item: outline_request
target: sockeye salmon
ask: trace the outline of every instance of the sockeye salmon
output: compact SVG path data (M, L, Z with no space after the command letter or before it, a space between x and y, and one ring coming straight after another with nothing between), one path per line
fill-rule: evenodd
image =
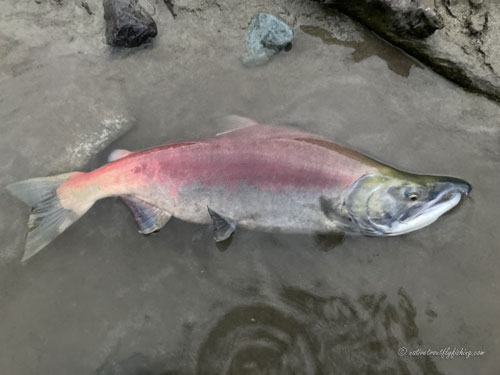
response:
M410 174L392 168L322 137L292 127L261 125L251 120L238 118L237 122L246 126L206 139L175 143L135 152L116 150L110 155L109 163L90 172L75 172L44 178L36 178L11 184L7 187L10 192L33 208L29 218L24 260L33 256L84 214L98 199L120 196L135 216L140 233L146 234L159 230L174 216L182 220L197 223L213 223L215 241L222 241L228 238L238 226L257 230L302 233L322 233L335 232L358 233L370 236L391 236L403 234L425 227L459 203L462 196L470 192L472 185L458 178Z

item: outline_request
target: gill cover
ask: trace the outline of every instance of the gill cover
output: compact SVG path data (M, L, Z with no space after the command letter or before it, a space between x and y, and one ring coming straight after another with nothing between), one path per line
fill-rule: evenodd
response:
M382 184L388 181L388 178L381 176L376 176L369 174L361 177L353 184L346 199L345 204L352 221L358 225L359 229L363 234L375 236L382 235L380 231L376 230L376 226L368 214L369 210L368 206L375 192L380 189Z

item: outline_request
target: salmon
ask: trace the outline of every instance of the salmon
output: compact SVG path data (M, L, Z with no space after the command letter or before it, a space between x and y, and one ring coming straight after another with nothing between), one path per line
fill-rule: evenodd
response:
M462 196L470 192L470 184L457 178L410 174L397 170L318 135L290 127L259 124L250 119L236 118L239 129L219 134L211 138L167 144L141 151L116 150L109 156L109 163L90 172L76 172L43 178L37 178L14 183L7 187L10 192L33 208L29 219L24 261L36 254L91 208L97 200L109 197L120 197L127 205L135 217L140 233L148 234L160 229L173 217L189 222L214 225L214 240L223 242L239 227L268 232L275 231L293 233L328 233L333 232L356 233L372 236L386 236L402 234L424 227L458 204Z

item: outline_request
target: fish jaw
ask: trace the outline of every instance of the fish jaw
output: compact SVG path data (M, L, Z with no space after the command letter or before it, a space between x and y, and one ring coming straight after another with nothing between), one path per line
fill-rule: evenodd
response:
M383 175L369 174L362 177L354 184L347 196L345 204L351 218L359 227L361 232L368 236L392 236L401 235L421 229L433 223L442 215L455 207L460 201L464 195L468 195L471 189L471 185L465 181L457 178L435 176L415 175L403 172L399 173L397 171L389 175Z
M390 232L385 235L389 236L393 236L402 235L414 231L421 229L433 223L441 216L456 206L460 202L462 195L460 192L456 192L451 199L437 204L433 206L427 210L422 214L418 216L413 220L404 222L399 222L392 226Z

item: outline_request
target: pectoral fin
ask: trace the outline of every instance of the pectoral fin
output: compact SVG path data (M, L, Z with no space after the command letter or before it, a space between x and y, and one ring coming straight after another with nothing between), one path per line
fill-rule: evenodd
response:
M207 207L209 213L213 221L214 227L214 239L218 242L223 241L229 238L236 228L236 222L233 220L219 214Z
M137 198L127 195L119 196L127 205L133 213L139 228L139 233L144 234L149 234L162 228L171 218L171 214L155 206L145 202Z

